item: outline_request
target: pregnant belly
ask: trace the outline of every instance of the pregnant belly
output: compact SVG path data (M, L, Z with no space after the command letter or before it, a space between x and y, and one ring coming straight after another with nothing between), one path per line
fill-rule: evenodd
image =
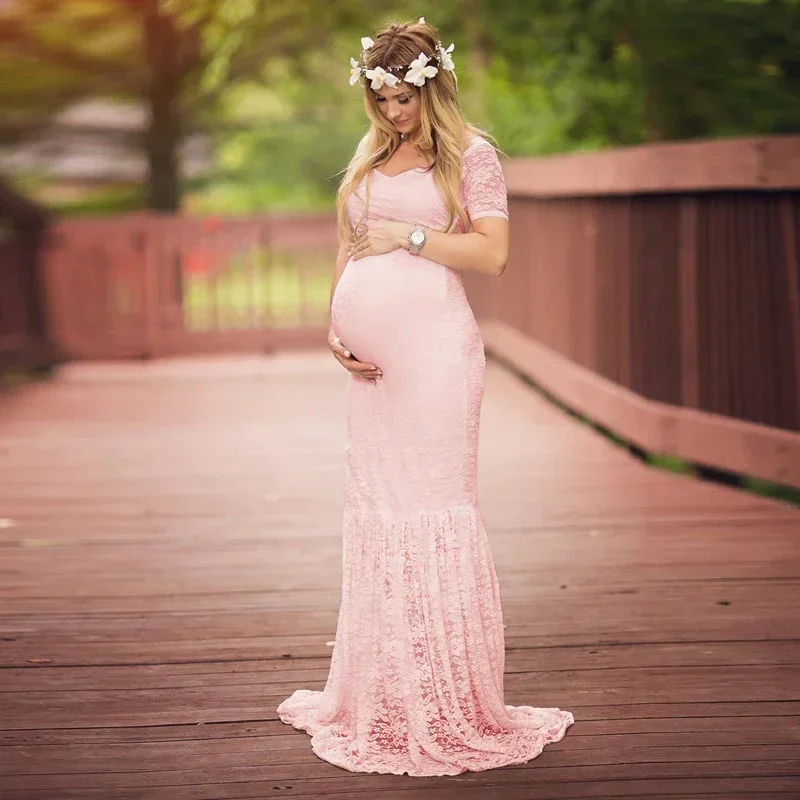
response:
M331 320L336 334L358 360L370 362L382 367L388 366L394 355L403 349L424 347L427 339L447 317L447 268L418 256L411 255L405 249L348 262L337 284L331 307Z

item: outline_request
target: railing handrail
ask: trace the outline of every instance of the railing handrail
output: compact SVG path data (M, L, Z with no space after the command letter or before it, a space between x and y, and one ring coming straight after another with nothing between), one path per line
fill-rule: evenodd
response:
M800 189L800 135L777 135L677 142L537 157L513 158L503 162L509 195L520 197L566 197L732 190L763 190Z

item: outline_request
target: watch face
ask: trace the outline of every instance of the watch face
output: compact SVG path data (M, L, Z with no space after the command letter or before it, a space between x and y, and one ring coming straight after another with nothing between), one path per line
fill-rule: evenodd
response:
M425 236L424 232L420 231L413 231L411 234L411 241L413 245L417 246L423 244L425 240Z

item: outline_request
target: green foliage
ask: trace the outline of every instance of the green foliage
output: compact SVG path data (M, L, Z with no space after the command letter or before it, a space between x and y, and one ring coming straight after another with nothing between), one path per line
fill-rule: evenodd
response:
M796 505L800 506L800 489L783 484L776 483L762 479L750 477L743 477L743 487L750 491L767 497L792 503Z
M429 19L439 25L443 39L455 39L462 103L470 119L494 132L508 155L527 155L635 144L656 140L800 130L800 5L794 0L511 0L498 4L482 0L446 0ZM326 47L269 68L264 75L273 106L264 112L259 130L235 134L219 144L225 182L204 194L205 207L230 202L237 209L246 208L248 195L255 204L311 207L332 202L336 174L346 163L365 122L358 92L348 91L346 64L359 38L390 19L414 18L415 12L402 6L392 18L379 9L352 30L348 28ZM249 89L225 109L236 118L236 106L251 106L254 96Z
M647 453L647 462L664 470L680 474L696 475L696 471L692 464L679 457L661 453Z
M229 74L232 59L245 42L247 27L252 21L258 10L257 0L226 0L222 3L205 0L160 0L160 7L163 12L174 15L180 22L181 27L185 30L198 27L204 48L210 55L202 76L200 86L202 92L207 93L219 88Z
M187 278L183 294L184 324L190 330L251 328L255 321L275 327L292 327L302 323L324 325L329 317L330 283L330 258L328 253L304 253L300 256L292 253L260 248L247 253L237 253L225 267L209 275L195 275Z
M63 215L72 217L87 216L110 215L134 211L145 210L145 199L141 187L133 187L104 189L93 193L79 200L63 201L51 203L51 209Z
M224 209L242 212L270 207L274 209L306 209L329 208L342 170L352 155L355 143L364 130L364 114L360 91L348 84L346 69L341 73L331 69L331 55L317 52L304 57L300 71L297 60L275 59L265 69L262 83L252 82L233 88L226 93L221 112L238 133L219 137L216 149L217 173L214 181L192 197L192 208L210 211ZM346 45L339 44L338 63L347 64Z
M0 141L7 142L30 138L56 113L74 101L85 97L120 93L127 82L141 81L142 73L133 56L140 48L140 34L134 17L104 0L75 0L69 3L49 3L44 0L13 1L0 4L0 46L4 50L0 63L0 105L3 109L4 124L0 128Z
M795 0L533 0L501 4L484 18L493 54L512 65L517 84L540 83L549 92L548 106L564 127L563 149L601 144L626 144L640 141L800 130L800 4Z
M608 76L592 75L591 65L595 62L592 47L588 42L570 58L559 62L553 57L544 57L518 70L504 59L496 58L491 64L488 86L487 116L506 153L510 155L544 154L571 149L594 149L611 144L632 144L641 141L642 108L631 88L636 82L636 68L628 47L623 45L615 48Z

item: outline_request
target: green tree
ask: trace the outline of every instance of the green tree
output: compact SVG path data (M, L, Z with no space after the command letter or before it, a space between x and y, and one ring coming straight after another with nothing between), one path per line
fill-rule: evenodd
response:
M481 24L491 41L498 90L501 95L504 77L538 96L536 111L559 121L565 147L679 139L702 136L800 131L800 4L793 0L510 0L502 4L484 3Z
M0 43L7 54L0 65L0 103L5 111L3 139L6 143L33 135L66 105L84 97L110 96L144 102L149 122L143 141L134 144L143 148L149 165L148 202L150 209L172 211L180 207L182 189L178 151L183 137L193 130L213 128L217 105L227 86L258 75L268 59L294 56L311 42L324 43L334 26L336 6L321 0L270 0L269 4L252 0L226 0L225 4L208 0L73 0L67 3L56 0L8 0L0 6Z

